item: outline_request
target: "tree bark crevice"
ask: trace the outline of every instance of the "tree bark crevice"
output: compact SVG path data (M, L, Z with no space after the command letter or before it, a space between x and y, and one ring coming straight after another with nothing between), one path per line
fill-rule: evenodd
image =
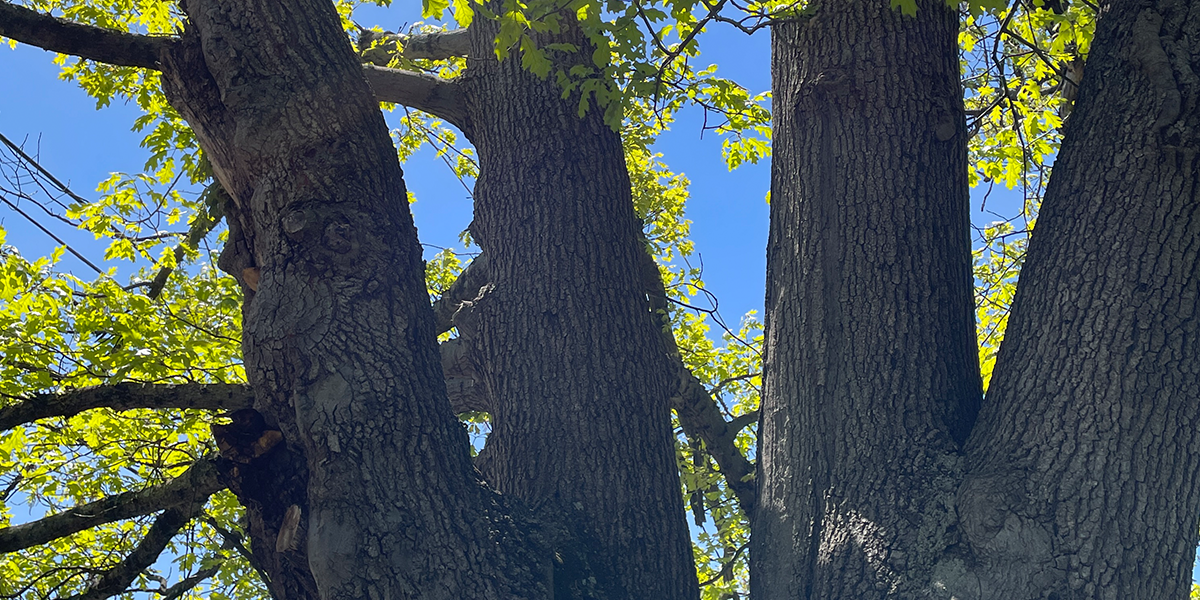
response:
M930 576L945 551L956 544L954 499L964 468L958 449L972 427L982 394L974 333L966 164L966 136L959 79L957 14L939 1L919 2L915 16L903 15L884 1L846 2L831 0L810 4L811 17L778 23L772 29L774 113L771 225L768 247L763 400L760 419L756 509L752 517L751 594L768 598L917 598L928 592Z

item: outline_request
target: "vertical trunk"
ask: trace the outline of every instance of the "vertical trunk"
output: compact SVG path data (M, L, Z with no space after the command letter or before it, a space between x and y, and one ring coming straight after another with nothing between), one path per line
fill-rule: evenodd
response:
M289 450L303 455L307 464L307 496L295 534L307 541L277 542L275 549L310 567L320 597L500 598L545 596L543 564L514 548L517 536L491 517L494 499L474 480L465 434L448 407L423 279L423 268L401 174L384 122L328 0L189 0L184 5L189 25L165 69L165 87L173 103L190 122L234 205L229 246L221 264L245 283L244 344L246 370L267 423L282 430Z
M904 16L883 0L820 0L810 5L811 16L778 24L772 30L774 117L771 224L768 256L765 383L760 430L759 497L753 521L751 590L756 598L904 598L919 594L942 551L952 543L953 496L960 467L956 449L970 429L981 395L972 309L965 134L959 79L956 13L939 1L922 2L915 17Z
M562 551L555 577L557 594L675 600L699 596L675 463L668 401L674 381L639 279L642 244L619 135L603 123L601 112L594 107L581 119L577 114L578 96L563 99L561 88L522 69L516 56L504 61L473 60L464 78L473 141L479 151L481 170L475 189L475 214L472 230L487 260L488 284L466 318L461 312L455 323L473 346L488 395L493 429L480 459L485 476L501 492L521 499L570 531L575 552ZM492 57L495 24L478 18L472 26L472 56ZM556 40L586 46L583 36L570 24ZM586 49L566 60L591 56Z
M988 598L1186 598L1200 512L1200 403L1200 318L1197 307L1200 296L1200 99L1200 4L1185 0L1113 1L1103 8L1080 93L1039 216L986 405L970 444L969 476L959 496L963 530L979 561L976 580L966 581L963 590L988 590Z

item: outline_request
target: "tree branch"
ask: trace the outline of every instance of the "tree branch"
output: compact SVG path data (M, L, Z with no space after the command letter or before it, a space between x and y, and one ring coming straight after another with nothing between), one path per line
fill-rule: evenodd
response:
M70 22L0 0L0 35L47 50L114 65L163 70L160 58L174 42L174 38L133 34ZM465 131L466 116L460 88L456 84L431 75L364 64L364 73L374 88L379 100L406 105L442 118ZM413 58L432 58L454 56L465 49L465 30L407 37L405 56Z
M179 384L175 385L123 383L115 385L90 387L59 394L40 394L12 406L0 408L0 432L40 419L59 416L69 417L91 409L106 407L119 411L143 408L155 408L229 410L248 408L253 404L253 392L247 384Z
M742 455L735 443L737 434L744 425L734 427L726 421L717 403L699 380L684 364L673 335L667 311L667 297L657 265L648 252L644 252L642 261L643 285L660 325L661 339L673 362L679 387L671 399L671 406L676 412L681 426L688 437L701 439L709 455L713 458L746 515L752 515L756 497L756 487L752 477L755 471L754 465Z
M468 412L490 412L490 408L482 389L483 385L478 385L475 371L468 355L469 350L462 338L454 338L438 345L450 404L456 415Z
M479 255L460 272L459 276L433 305L436 320L437 336L445 333L454 327L453 318L464 301L474 300L483 286L487 284L489 278L486 255Z
M378 66L386 66L395 55L395 49L398 44L405 59L417 59L443 60L454 57L464 57L468 55L470 46L466 28L455 30L411 35L363 30L358 41L358 46L364 58Z
M216 574L220 569L223 564L219 563L210 567L203 569L162 591L161 596L158 600L174 600L192 589L200 583Z
M171 38L133 34L75 23L0 0L0 35L47 50L120 66L140 67L160 70L159 58L172 42Z
M462 91L458 83L428 74L389 68L367 64L363 66L365 74L379 101L397 103L429 113L449 122L465 132L467 131L467 120Z
M102 600L125 592L139 574L153 565L173 537L201 512L203 501L184 506L167 509L158 517L145 536L125 559L116 566L105 571L91 584L85 593L66 598L65 600Z
M162 509L187 505L202 505L208 497L226 486L220 479L215 461L204 459L196 462L182 475L166 483L144 489L115 495L28 523L0 529L0 553L7 553L45 543L102 524L148 514Z

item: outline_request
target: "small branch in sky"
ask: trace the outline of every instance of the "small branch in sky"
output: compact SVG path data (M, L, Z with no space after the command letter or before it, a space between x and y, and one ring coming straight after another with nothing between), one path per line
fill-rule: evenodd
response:
M12 552L44 543L103 524L148 514L173 507L188 506L193 511L202 506L209 496L225 487L220 478L216 462L205 459L196 462L180 476L166 483L135 491L127 492L89 503L31 522L0 529L0 553Z

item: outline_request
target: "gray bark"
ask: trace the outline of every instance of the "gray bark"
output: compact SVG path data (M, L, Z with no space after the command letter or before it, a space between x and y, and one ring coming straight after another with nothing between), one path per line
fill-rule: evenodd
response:
M968 447L970 471L958 498L962 529L980 565L962 582L963 598L1187 598L1200 514L1200 357L1200 136L1200 4L1183 0L1160 0L1146 3L1115 0L1104 7L1080 91L1033 236L987 402Z
M303 458L306 494L294 504L302 515L292 543L276 543L276 553L301 553L295 562L310 568L319 597L507 598L544 596L545 559L526 553L513 521L499 518L497 499L474 479L465 433L448 406L423 278L423 267L401 174L383 119L331 6L324 0L237 2L190 0L184 4L190 25L169 56L163 83L169 98L192 125L220 181L235 202L230 218L231 238L220 264L244 283L244 356L248 376L267 426L281 430L288 443L282 450ZM275 505L251 518L292 513L291 498L278 497ZM288 519L265 526L279 531Z
M956 93L945 92L952 71L953 16L930 4L909 20L884 10L885 2L821 4L810 20L774 29L776 125L768 283L766 390L760 439L760 495L752 548L752 591L767 598L953 598L967 599L1186 598L1200 512L1199 373L1200 353L1200 162L1196 159L1200 109L1200 7L1182 0L1116 1L1104 5L1087 69L1031 244L989 394L971 430L976 368L963 349L973 325L965 313L965 216L961 214L961 120ZM920 64L937 55L941 85L924 77ZM956 99L947 120L938 96ZM941 181L954 183L952 191L930 194ZM961 451L956 442L970 429L970 438Z
M965 126L959 80L956 13L941 2L922 2L915 17L905 17L882 0L827 0L810 5L811 17L775 25L772 30L774 113L771 225L768 249L764 381L759 440L759 490L751 540L752 593L757 599L908 597L926 585L930 571L952 539L953 498L960 465L955 451L971 426L981 394L972 309Z
M674 387L674 378L641 282L640 260L644 252L619 135L603 123L601 112L594 107L580 119L577 95L564 99L560 88L523 70L516 55L504 61L472 59L462 84L469 111L469 135L479 151L481 170L475 189L474 235L487 259L487 285L471 304L469 318L455 317L461 333L474 349L478 373L486 390L493 428L481 457L485 476L500 492L524 500L548 521L560 524L569 547L556 567L556 597L603 595L612 598L686 599L699 597L675 461L668 402ZM495 23L478 18L471 26L472 57L493 56ZM583 35L567 23L557 40L587 46ZM561 68L591 56L588 50L556 58ZM597 590L588 590L587 577L595 577Z

